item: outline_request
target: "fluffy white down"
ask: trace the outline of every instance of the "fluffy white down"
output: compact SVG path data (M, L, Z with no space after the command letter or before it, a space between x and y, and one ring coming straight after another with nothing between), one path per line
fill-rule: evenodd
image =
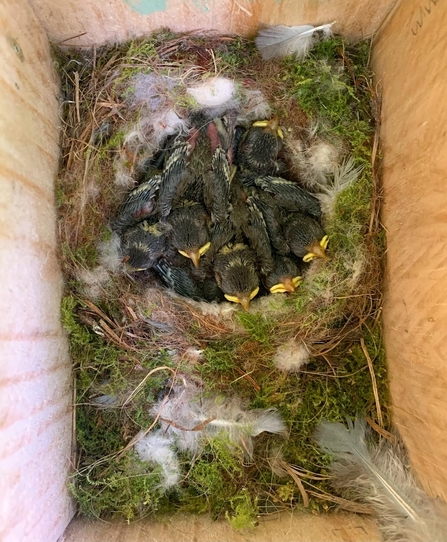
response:
M241 114L237 121L241 122L248 121L250 122L261 119L266 119L270 118L272 111L270 105L261 91L257 89L249 89L244 91L241 103Z
M214 107L222 105L228 102L232 99L235 92L235 87L234 82L229 79L221 77L215 77L215 78L205 81L199 85L187 89L187 91L195 100L199 106L206 107Z
M164 435L163 430L159 430L150 433L138 440L135 445L135 450L141 460L154 463L162 467L164 479L161 485L166 489L175 486L180 480L180 465L176 454L172 447L172 441Z
M236 396L228 397L220 395L208 396L202 396L202 391L197 384L186 381L184 385L174 387L169 396L153 406L150 413L155 416L159 415L163 431L168 436L174 438L179 449L195 454L199 453L205 444L207 436L212 437L222 432L226 434L230 441L240 446L251 457L253 449L252 438L264 432L268 432L286 435L286 427L280 415L273 409L260 409L246 410L240 398Z
M277 368L289 372L297 372L305 365L309 362L310 358L309 352L303 343L294 339L290 339L285 344L278 347L274 357L274 362Z
M104 266L100 265L92 269L80 269L76 274L77 278L82 284L82 291L87 298L93 301L102 297L105 285L106 285L110 278L110 273Z
M98 260L101 265L106 269L112 272L118 272L122 267L121 243L119 235L113 232L108 240L99 243L97 247L98 253Z

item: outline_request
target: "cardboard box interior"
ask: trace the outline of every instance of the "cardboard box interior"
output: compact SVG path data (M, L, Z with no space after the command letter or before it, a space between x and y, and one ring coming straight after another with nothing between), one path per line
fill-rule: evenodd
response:
M59 107L58 82L54 73L48 40L85 46L129 38L166 25L176 30L214 29L220 32L252 34L260 23L283 24L338 22L335 29L354 39L375 34L371 58L383 99L381 136L382 140L384 196L383 219L389 237L383 314L390 375L393 418L408 447L412 464L425 489L433 495L447 498L447 438L446 307L445 296L447 224L445 186L447 163L447 132L445 31L447 20L447 7L438 0L411 0L395 2L388 0L306 0L298 4L292 0L221 0L111 0L107 3L36 0L1 0L0 5L0 59L0 124L3 132L0 142L0 314L0 392L1 426L0 476L3 483L0 535L5 542L30 541L55 542L62 535L74 512L66 487L72 440L71 373L67 342L60 324L59 311L62 281L58 257L54 187L59 160ZM320 517L291 515L269 518L252 534L242 535L202 518L178 518L171 526L138 524L131 527L74 521L66 533L66 542L160 540L313 540L379 540L375 525L366 518L343 515Z

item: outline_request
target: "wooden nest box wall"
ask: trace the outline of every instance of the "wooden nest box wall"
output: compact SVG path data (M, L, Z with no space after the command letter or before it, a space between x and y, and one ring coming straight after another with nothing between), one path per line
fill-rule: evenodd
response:
M0 477L2 481L0 516L0 538L6 542L56 542L70 523L74 510L67 487L73 433L71 375L68 343L60 323L60 305L63 283L58 257L54 185L59 163L60 118L59 84L52 65L50 43L87 47L125 40L164 26L176 31L204 29L252 36L260 24L320 24L336 21L335 30L353 40L373 35L372 61L376 85L382 96L381 133L382 174L384 191L382 217L387 233L386 280L383 313L394 422L405 440L415 472L428 493L447 501L447 304L445 299L447 226L447 127L445 30L447 23L447 6L438 0L306 0L298 3L292 0L122 0L73 2L41 0L1 0L0 5L0 127L0 314ZM257 530L243 538L248 540L367 541L380 539L372 520L345 514L322 516L280 516L261 523ZM113 540L205 540L240 539L229 527L195 518L174 520L171 526L140 523L132 526L73 522L65 533L65 542Z

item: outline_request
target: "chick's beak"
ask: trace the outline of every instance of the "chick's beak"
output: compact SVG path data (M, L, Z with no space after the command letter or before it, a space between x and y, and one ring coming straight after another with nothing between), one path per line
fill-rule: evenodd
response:
M250 305L250 301L249 297L242 297L237 299L239 299L239 302L246 311L249 311Z
M187 252L181 250L177 251L182 255L192 260L193 264L195 267L199 267L201 254L200 255L199 249L198 249Z
M284 277L283 281L282 279L281 282L282 286L284 287L285 291L290 292L294 292L296 288L294 283L292 277Z
M323 259L328 260L329 258L326 253L327 241L327 235L319 242L315 241L307 247L308 252L303 258L304 262L308 262L316 258L320 258Z
M198 250L194 251L192 251L189 253L189 257L192 261L194 266L197 268L199 267L200 262L200 258L201 256Z

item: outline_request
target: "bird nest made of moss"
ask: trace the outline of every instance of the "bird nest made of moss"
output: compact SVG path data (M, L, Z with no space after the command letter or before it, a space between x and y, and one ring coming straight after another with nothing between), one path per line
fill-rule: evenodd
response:
M184 511L227 517L236 528L254 525L259 515L297 506L324 512L334 505L361 512L365 509L329 493L326 472L328 459L311 438L320 419L339 420L362 412L380 432L388 425L386 372L380 325L383 236L379 221L378 146L376 119L379 104L369 68L369 40L352 45L339 36L317 42L307 57L263 60L252 41L233 36L179 35L164 30L139 41L87 51L55 50L55 57L62 79L63 157L58 186L59 222L63 265L67 281L62 310L75 366L77 451L72 486L83 513L103 517L119 516L131 519L157 513Z

